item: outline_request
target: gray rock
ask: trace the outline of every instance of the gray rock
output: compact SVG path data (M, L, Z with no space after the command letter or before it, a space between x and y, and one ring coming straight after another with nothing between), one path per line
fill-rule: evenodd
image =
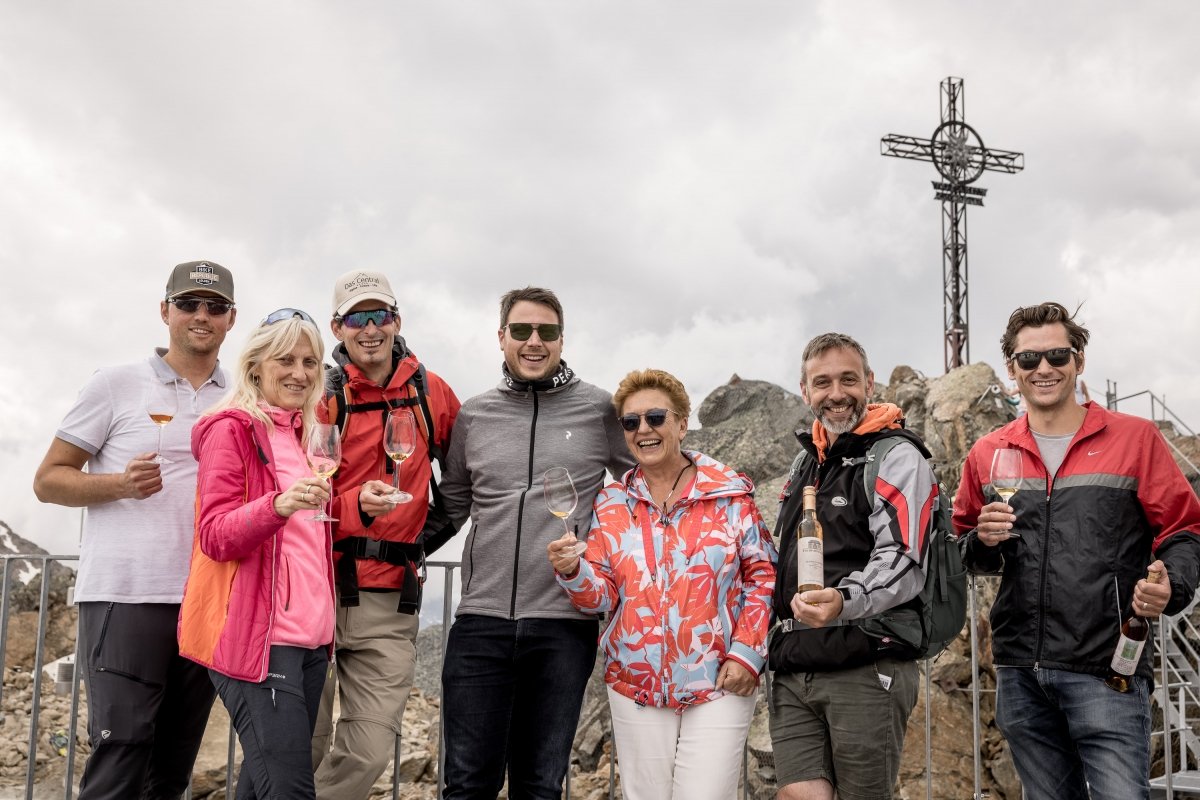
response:
M794 431L811 426L813 416L799 396L768 382L753 380L742 380L735 375L730 382L717 388L701 403L697 416L703 427L687 432L685 447L702 452L746 474L757 483L785 473L797 451Z

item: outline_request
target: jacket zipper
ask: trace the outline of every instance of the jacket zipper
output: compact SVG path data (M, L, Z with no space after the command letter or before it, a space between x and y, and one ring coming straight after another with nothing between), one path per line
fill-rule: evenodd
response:
M536 438L536 428L539 409L537 391L531 391L533 402L533 413L531 422L529 446L529 455L527 467L527 488L522 492L519 500L517 528L515 540L513 576L509 619L516 619L516 607L520 560L524 505L527 495L533 484L533 474Z

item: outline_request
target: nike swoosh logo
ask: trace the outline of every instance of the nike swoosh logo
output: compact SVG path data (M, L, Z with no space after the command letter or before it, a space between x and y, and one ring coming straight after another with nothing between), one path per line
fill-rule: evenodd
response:
M1098 450L1094 451L1089 450L1087 453L1088 456L1092 456L1098 454L1102 452L1102 450Z

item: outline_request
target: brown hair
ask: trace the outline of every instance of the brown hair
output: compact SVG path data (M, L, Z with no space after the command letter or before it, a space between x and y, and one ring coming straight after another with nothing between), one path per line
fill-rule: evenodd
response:
M1000 340L1003 356L1006 363L1011 360L1014 354L1016 337L1023 328L1030 327L1040 327L1060 322L1066 329L1070 346L1077 350L1076 365L1089 340L1089 331L1074 320L1079 308L1073 313L1068 311L1063 305L1055 302L1044 302L1039 305L1017 308L1010 316L1004 333Z
M836 349L848 349L857 353L863 362L864 377L871 374L867 356L863 347L853 338L845 334L831 332L816 336L807 344L802 354L800 383L804 384L806 380L805 366L807 361L817 357L829 350Z
M526 301L546 306L555 312L560 326L563 325L563 310L560 302L553 291L537 287L528 286L524 288L512 290L503 295L500 302L500 325L502 329L507 323L508 317L513 307L517 302Z
M629 373L622 379L613 397L613 405L618 415L622 413L624 404L633 393L645 390L656 390L664 392L673 406L672 411L686 419L690 414L690 400L682 383L675 377L666 371L650 368L642 370L636 370Z

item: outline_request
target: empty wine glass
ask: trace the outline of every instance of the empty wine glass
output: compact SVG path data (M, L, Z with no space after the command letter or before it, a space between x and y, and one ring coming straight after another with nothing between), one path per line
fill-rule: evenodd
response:
M1023 452L1018 448L1009 448L998 448L994 453L991 467L990 478L992 487L1005 503L1011 505L1011 499L1020 488L1023 476ZM1020 539L1020 534L1009 529L1009 536Z
M164 383L154 379L148 388L145 399L145 405L148 415L158 430L158 440L154 462L158 464L174 463L162 455L163 439L163 431L166 425L172 421L178 410L178 395L176 382Z
M385 425L384 436L384 449L388 456L394 462L393 486L395 491L383 498L394 504L407 503L413 501L413 495L400 489L400 476L401 464L412 455L416 448L418 428L414 414L406 409L389 411Z
M567 523L567 517L575 511L578 501L578 495L568 470L563 467L553 467L545 472L543 478L543 486L546 505L551 514L562 520L566 535L572 535ZM576 556L582 556L587 548L586 542L579 542L574 546Z
M313 474L328 481L337 469L341 459L340 428L335 424L315 423L306 443L306 454L309 467ZM328 515L323 506L311 519L316 522L337 521L337 519Z

